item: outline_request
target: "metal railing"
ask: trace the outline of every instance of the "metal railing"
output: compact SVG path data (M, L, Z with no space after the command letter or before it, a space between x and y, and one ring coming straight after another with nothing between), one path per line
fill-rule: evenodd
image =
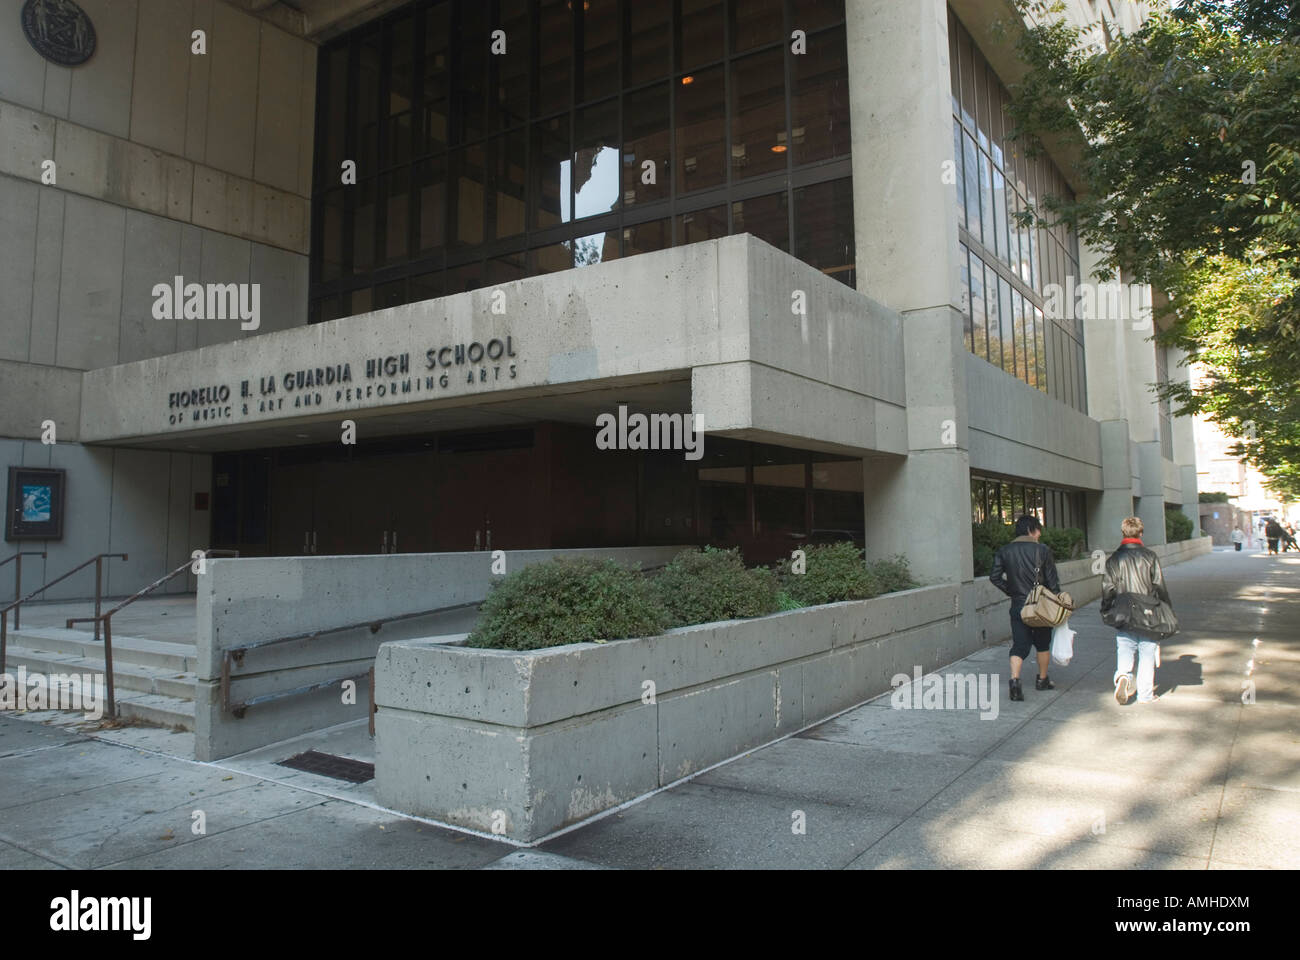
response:
M15 611L15 629L17 629L19 612L21 605L39 595L51 587L59 583L93 563L95 564L95 609L98 616L101 607L102 587L102 563L104 559L111 558L128 559L127 553L101 553L85 561L59 577L48 582L27 596L17 599L0 610L0 673L4 672L6 663L8 624L8 615L11 610ZM95 639L100 639L97 625Z
M46 559L47 555L46 551L19 551L0 562L0 568L13 561L17 561L15 565L15 580L14 593L15 599L21 597L21 573L23 556L39 556ZM20 629L20 608L16 608L14 612L14 629Z
M374 689L373 666L364 672L353 675L338 677L239 701L231 701L232 667L236 664L243 666L246 654L252 651L296 641L310 641L349 631L368 629L372 635L378 633L385 625L478 606L479 601L446 606L418 612L398 615L285 637L253 642L239 647L226 648L223 652L221 679L221 694L223 711L241 720L249 707L268 702L309 693L350 680L369 679L371 695L371 732L373 736Z
M96 623L96 639L99 639L99 623L103 623L104 656L107 691L106 715L111 719L116 717L111 642L112 638L111 619L118 612L183 573L189 571L194 563L194 559L188 559L184 563L124 600L105 613L100 614L97 596L96 613L94 617L69 618L64 626L71 628L75 623L92 622ZM239 557L238 551L230 550L204 550L203 559L216 556Z

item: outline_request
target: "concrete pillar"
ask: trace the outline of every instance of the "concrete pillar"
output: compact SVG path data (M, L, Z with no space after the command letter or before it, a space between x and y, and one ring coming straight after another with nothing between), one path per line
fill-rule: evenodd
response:
M947 10L944 0L849 0L846 8L858 290L903 313L909 456L864 460L867 552L870 557L906 553L916 573L927 581L972 581L967 400L964 344L957 256L956 187L943 184L944 163L953 160Z
M1089 549L1111 551L1117 547L1121 538L1121 521L1132 514L1132 477L1134 472L1130 454L1129 426L1126 420L1111 420L1100 423L1102 462L1102 492L1088 495L1088 515Z
M1167 540L1165 528L1164 507L1163 459L1161 442L1157 439L1138 443L1139 491L1137 516L1142 520L1145 529L1143 536L1144 543L1148 545L1165 544Z

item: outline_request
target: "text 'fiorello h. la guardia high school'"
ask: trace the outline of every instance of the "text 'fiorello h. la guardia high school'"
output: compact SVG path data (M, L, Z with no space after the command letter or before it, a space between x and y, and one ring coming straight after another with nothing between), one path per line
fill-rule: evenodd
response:
M1086 320L1047 309L1050 286L1087 281L1098 256L1064 228L1026 229L1013 215L1073 186L1068 155L1030 158L1007 138L1006 87L1018 74L1010 39L993 28L1011 9L999 0L588 0L253 2L249 0L79 0L76 5L0 0L0 287L0 450L8 467L63 471L62 531L38 540L23 580L33 586L99 551L127 553L107 566L106 593L127 595L204 547L232 549L247 557L728 544L765 563L804 543L853 536L875 557L903 553L924 581L972 584L971 520L1037 511L1049 525L1085 527L1091 547L1113 548L1123 516L1142 516L1150 543L1163 543L1164 507L1196 503L1192 425L1155 401L1149 385L1186 371L1129 315ZM619 412L697 416L708 436L698 461L677 450L598 448L597 418ZM1072 0L1068 16L1131 30L1137 6ZM76 577L50 591L49 598L87 596ZM166 587L194 591L193 576Z

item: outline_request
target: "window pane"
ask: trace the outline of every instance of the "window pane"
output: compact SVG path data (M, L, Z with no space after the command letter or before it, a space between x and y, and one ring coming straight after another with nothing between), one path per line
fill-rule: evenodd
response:
M410 167L404 167L381 176L381 188L384 194L384 204L386 221L384 229L384 246L383 257L386 262L404 261L409 257L410 199Z
M618 234L614 231L605 232L577 238L572 242L574 267L592 266L618 257Z
M979 191L980 205L980 216L982 227L982 242L990 251L994 251L996 246L995 227L992 211L992 191L991 166L987 154L982 151L977 151L978 163Z
M665 76L670 72L671 26L672 0L638 0L625 5L627 28L625 78L626 86L633 86Z
M667 218L648 222L625 228L623 232L624 244L624 256L628 256L665 249L671 246L671 221Z
M1013 317L1011 308L1010 287L1006 280L1000 277L997 281L998 287L999 312L1002 344L1003 348L1002 368L1009 374L1016 375L1014 338L1013 333Z
M982 240L981 214L979 203L980 194L978 152L969 133L963 133L963 142L966 216L969 231L976 240Z
M722 0L680 0L680 19L677 33L678 69L686 70L720 59L723 55L724 23L724 6Z
M409 15L399 18L392 23L388 34L390 65L388 84L388 101L386 105L387 127L386 150L384 162L385 167L408 163L411 158L412 141L411 136L415 84L414 67L414 17Z
M1046 393L1048 389L1047 380L1046 335L1044 316L1042 310L1034 307L1035 329L1035 372L1039 389Z
M378 171L379 117L381 82L381 35L377 29L360 42L357 86L358 92L356 125L358 134L357 152L358 176L371 176Z
M763 45L780 41L784 38L783 13L784 0L729 0L732 52L741 52Z
M338 279L343 273L343 227L345 191L352 188L340 188L325 194L318 203L318 214L321 218L321 238L319 279L322 283Z
M571 177L571 159L568 116L562 116L531 125L531 155L532 177L528 200L531 211L531 224L533 228L543 228L569 222L571 218L570 199Z
M785 120L783 49L774 49L732 62L731 160L734 179L784 170L787 164L788 139Z
M725 180L724 151L724 76L721 67L680 78L676 86L677 158L676 168L681 193L722 184Z
M687 244L714 239L728 235L726 208L722 205L678 215L677 244Z
M793 129L794 163L798 164L849 155L850 136L847 59L843 27L809 37L809 54L793 56L791 72L791 112ZM779 81L779 73L773 78Z
M492 54L489 47L489 131L499 131L518 127L527 122L530 101L529 80L530 58L530 20L528 0L501 0L499 18L492 28L504 30L506 38L506 50L504 54Z
M669 109L669 85L664 82L626 96L624 102L625 136L623 158L623 202L629 204L668 198L671 175ZM653 162L653 183L643 183L648 171L643 166L647 161Z
M368 270L374 266L374 250L376 230L376 196L377 178L369 178L348 189L353 195L353 217L352 267L354 272Z
M570 103L570 73L573 56L573 21L570 0L539 0L539 39L540 63L538 81L537 116L545 116L568 107Z
M959 258L961 285L960 303L964 319L964 339L968 350L973 350L973 330L971 318L971 289L969 259L969 251L965 245L959 243Z
M985 285L987 320L989 343L988 361L999 367L1003 367L1002 352L1002 320L999 312L998 281L993 269L985 267Z
M406 302L406 282L404 278L378 285L373 290L373 296L372 309L378 310L400 305Z
M488 6L470 3L459 5L459 36L480 38L479 42L456 43L452 46L454 95L459 123L453 133L453 143L463 143L482 138L486 132L487 66L492 55L486 42L492 28L489 24Z
M421 254L441 247L445 242L446 200L446 159L441 157L421 162L416 166L418 215L418 244Z
M809 34L826 26L842 22L845 18L845 0L791 0L792 29L801 29Z
M526 137L522 130L495 137L490 144L492 172L487 201L487 220L494 224L496 238L512 237L522 233L525 228L525 175Z
M993 171L993 187L992 202L996 232L997 253L999 258L1006 263L1010 264L1007 222L1007 215L1005 181L1003 175L995 167Z
M584 0L579 8L581 17L582 54L577 73L577 102L587 102L617 93L619 86L619 45L618 0Z
M789 252L788 193L780 193L733 203L733 233L749 233L784 251Z
M444 284L444 275L442 270L409 277L408 294L412 302L418 302L443 296Z
M964 29L961 33L959 46L961 58L960 70L961 82L962 122L969 129L973 130L975 121L975 71L971 41Z
M955 187L958 224L960 228L967 228L964 188L964 176L962 172L962 140L960 123L955 117L953 121L954 133L954 149L955 177L956 183Z
M527 274L526 267L526 254L521 252L501 256L487 261L485 265L485 284L500 284L523 278Z
M972 310L973 338L974 353L979 357L987 359L988 353L988 332L986 322L986 305L983 268L983 263L972 253L970 261L971 306Z
M1025 303L1022 295L1017 291L1012 291L1014 321L1013 326L1015 349L1016 376L1029 383L1026 318L1025 315Z
M573 163L575 219L597 215L617 209L619 204L621 168L618 129L618 100L613 98L601 104L577 111Z
M855 256L853 222L852 181L847 178L795 190L795 256L850 286L854 285Z
M453 150L449 155L449 165L452 187L451 196L452 228L450 235L451 246L477 246L485 240L485 195L486 177L484 144L480 143Z
M327 75L322 78L322 95L325 99L321 106L320 114L324 129L318 134L317 158L319 166L317 172L317 183L321 186L337 185L340 181L341 164L347 158L346 138L348 70L349 48L343 46L333 49L321 65Z
M573 258L571 245L567 243L558 243L530 250L530 258L533 273L543 274L573 268Z
M444 3L424 11L425 28L423 35L422 72L419 142L416 149L421 155L444 150L448 143L449 55L447 47L450 35L449 16L452 4Z
M481 288L485 285L483 264L475 262L450 269L445 273L446 295L452 295Z

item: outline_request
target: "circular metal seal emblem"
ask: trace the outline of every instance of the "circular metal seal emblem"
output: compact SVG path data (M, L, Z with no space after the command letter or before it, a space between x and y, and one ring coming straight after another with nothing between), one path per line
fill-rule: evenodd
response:
M70 67L84 63L93 55L96 45L96 34L90 18L73 0L26 0L21 11L22 26L25 36L34 49L49 61Z

